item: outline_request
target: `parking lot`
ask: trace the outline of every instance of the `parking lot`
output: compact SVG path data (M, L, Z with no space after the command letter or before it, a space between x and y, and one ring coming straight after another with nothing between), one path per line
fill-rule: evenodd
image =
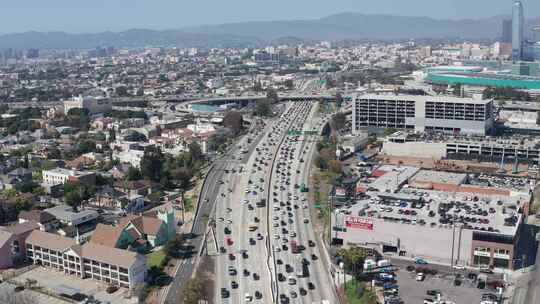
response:
M103 303L136 303L136 300L127 299L123 296L129 295L129 291L122 287L112 294L108 294L105 290L107 285L92 279L82 279L75 276L66 275L62 272L41 267L38 267L23 274L13 279L19 283L24 284L27 279L33 279L37 281L37 286L42 287L53 293L58 294L62 290L71 290L86 295L92 295L97 300Z
M454 286L453 279L450 275L445 276L443 275L427 275L424 280L420 282L416 281L416 273L407 271L404 269L400 269L397 273L397 281L400 290L400 294L405 304L422 304L425 298L434 298L436 297L427 295L427 290L439 290L442 295L441 299L445 301L451 301L457 304L471 304L480 303L482 294L489 292L487 289L476 289L475 284L466 278L460 286Z

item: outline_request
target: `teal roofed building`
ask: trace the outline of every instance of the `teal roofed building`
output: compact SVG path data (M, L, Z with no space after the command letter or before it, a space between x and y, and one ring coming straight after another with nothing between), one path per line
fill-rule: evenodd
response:
M485 86L506 87L510 87L518 89L540 90L540 78L532 77L522 77L507 75L502 76L498 75L472 74L458 73L429 73L425 79L426 82L430 83L461 84L475 86Z

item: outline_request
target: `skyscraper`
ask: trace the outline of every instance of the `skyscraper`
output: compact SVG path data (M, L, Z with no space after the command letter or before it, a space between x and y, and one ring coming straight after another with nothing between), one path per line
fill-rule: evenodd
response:
M513 5L512 20L512 60L519 61L523 59L523 37L524 21L523 6L520 0L516 0Z
M511 43L512 41L512 21L508 19L504 19L502 22L502 31L501 42L506 43Z
M538 26L533 27L533 42L538 43L540 43L540 25L536 25Z

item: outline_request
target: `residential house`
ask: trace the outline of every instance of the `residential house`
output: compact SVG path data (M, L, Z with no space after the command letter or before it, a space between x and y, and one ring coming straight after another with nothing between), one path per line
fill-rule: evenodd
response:
M32 210L28 211L21 211L18 216L19 223L31 222L36 223L41 231L51 231L56 229L58 225L58 221L53 215L46 211L36 210Z

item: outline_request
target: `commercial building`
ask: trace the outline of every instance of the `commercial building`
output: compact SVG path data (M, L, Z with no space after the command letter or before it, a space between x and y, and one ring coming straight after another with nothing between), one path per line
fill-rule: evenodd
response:
M508 19L504 19L502 22L502 31L501 42L506 43L511 43L512 41L512 21Z
M375 128L393 128L414 130L420 132L428 131L445 132L456 134L462 133L483 135L488 134L493 125L493 101L441 96L384 95L360 95L355 98L353 102L352 125L353 133L358 133L363 130Z
M519 244L522 219L527 215L530 199L529 188L512 187L504 178L499 180L484 176L471 178L466 175L436 171L417 170L399 189L385 192L376 191L372 185L382 183L377 181L382 178L389 180L395 177L385 178L385 174L393 174L392 168L384 168L384 173L373 182L359 187L366 189L364 199L358 200L353 206L334 211L332 222L332 237L334 242L371 248L383 253L412 259L420 257L434 263L461 265L469 267L481 267L486 266L505 269L516 269L522 267L526 262L521 261L522 254ZM486 181L491 182L494 186L486 186Z
M515 1L513 5L512 18L512 60L517 61L523 60L523 54L524 32L524 19L523 6L521 1Z
M53 268L64 272L65 274L77 276L81 278L90 278L109 284L127 288L132 288L141 283L144 283L146 272L146 264L144 256L134 252L108 247L93 243L87 243L83 245L77 244L73 239L37 230L33 230L26 239L26 256L35 264Z
M69 110L74 109L86 109L91 114L103 113L112 109L112 102L109 98L95 97L85 97L79 96L72 99L73 100L68 100L64 101L64 113L68 114Z

